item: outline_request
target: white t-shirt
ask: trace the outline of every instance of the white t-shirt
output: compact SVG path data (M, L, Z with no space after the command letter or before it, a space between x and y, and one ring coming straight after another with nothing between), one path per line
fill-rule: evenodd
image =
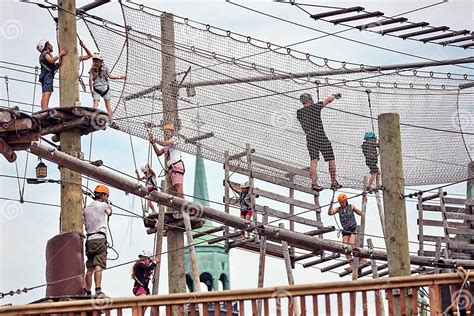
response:
M106 202L94 201L84 208L84 222L86 234L90 234L94 233L101 232L107 235L108 231L107 226L108 214L110 213L109 206ZM105 237L101 234L94 234L88 238L89 240L96 239L100 239Z
M167 161L167 165L169 166L181 160L181 153L177 148L176 150L176 145L178 142L178 137L176 136L172 136L168 141L172 143L168 146L164 146L164 151L165 157Z

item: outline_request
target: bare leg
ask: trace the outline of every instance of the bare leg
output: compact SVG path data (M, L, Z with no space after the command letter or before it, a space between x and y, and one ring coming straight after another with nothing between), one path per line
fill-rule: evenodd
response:
M95 285L96 289L97 287L101 287L102 275L102 268L99 266L95 266L94 277Z
M379 170L376 175L376 185L377 189L380 189L380 178L381 174L380 170Z
M312 183L312 185L316 185L317 183L318 178L317 173L318 160L311 160L310 165L310 176Z
M373 183L375 176L375 175L376 174L372 173L371 172L369 181L368 186L370 188L372 188Z
M85 279L86 283L86 290L90 292L91 291L92 283L92 275L94 271L94 267L89 267L91 268L87 268L87 271Z
M155 213L157 213L152 201L150 200L148 200L148 208L149 208Z
M113 112L111 108L110 101L111 100L105 100L105 105L108 113L111 119L113 116Z
M350 236L343 236L342 240L343 242L343 244L347 245L351 245L349 244L350 240ZM346 254L346 258L347 260L351 260L352 258L352 256L348 254Z
M331 183L334 184L337 182L336 177L336 165L335 160L332 160L328 162L329 167L329 171L331 180Z
M93 108L96 109L98 108L99 102L98 100L93 100Z
M248 231L246 231L245 234L246 239L250 239L250 232ZM246 220L251 221L251 216L248 212L245 218Z
M49 102L52 92L46 92L42 94L41 103L41 108L42 110L46 110L48 108Z
M174 186L176 193L177 196L184 199L184 197L183 184L175 184Z

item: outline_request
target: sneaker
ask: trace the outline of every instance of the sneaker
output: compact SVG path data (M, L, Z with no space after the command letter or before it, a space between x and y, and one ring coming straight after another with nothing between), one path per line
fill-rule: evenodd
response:
M366 190L366 192L370 194L371 193L373 192L371 187L369 186L367 186L365 190Z
M101 292L96 292L95 296L93 297L98 298L105 298L107 297L104 292L100 291Z
M334 191L342 188L342 185L340 184L336 181L335 182L331 184L331 189L334 190Z
M385 190L383 189L385 188L381 185L377 188L381 191Z
M325 189L324 188L324 187L321 186L317 184L312 184L312 190L319 192Z

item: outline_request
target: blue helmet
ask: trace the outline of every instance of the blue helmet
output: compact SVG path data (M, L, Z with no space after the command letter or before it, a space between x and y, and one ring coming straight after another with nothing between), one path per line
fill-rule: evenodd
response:
M376 139L377 138L375 133L371 131L367 131L364 136L364 140L372 139Z

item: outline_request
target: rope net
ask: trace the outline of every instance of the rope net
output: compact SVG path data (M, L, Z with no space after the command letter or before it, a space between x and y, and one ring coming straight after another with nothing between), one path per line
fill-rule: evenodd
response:
M256 155L302 169L309 167L310 152L321 151L318 167L319 183L327 187L331 182L325 157L331 159L330 142L337 166L337 179L345 187L362 189L363 177L370 172L361 148L365 132L373 130L378 134L377 117L380 113L395 112L400 113L405 176L405 185L418 185L444 183L465 179L467 175L467 165L474 151L472 130L462 130L466 125L466 119L474 120L466 110L474 101L472 89L459 90L458 85L474 81L470 75L448 75L411 69L404 71L367 71L368 66L341 63L302 53L179 17L166 21L174 26L174 43L170 43L162 33L162 12L140 5L122 3L126 27L85 20L108 66L115 64L114 73L127 75L127 83L111 82L111 89L123 90L120 98L113 98L114 120L122 131L146 139L163 139L161 126L171 120L179 130L179 150L196 155L196 142L190 141L211 132L213 136L199 140L202 157L218 162L224 162L224 152L229 151L230 155L245 152L247 143L254 149ZM303 107L299 100L301 93L310 93L315 103L337 92L342 93L342 98L331 103L320 111L314 110L297 115L297 110ZM169 60L175 56L175 68L170 70L175 83L162 86L163 60ZM284 172L264 165L252 164L253 169L273 176L288 177ZM309 177L296 176L294 182L309 186ZM231 161L236 165L246 168L245 156L241 161ZM171 107L163 107L163 100L172 103ZM324 128L317 122L318 111ZM303 130L301 121L305 121L307 133ZM369 106L369 94L372 113Z

